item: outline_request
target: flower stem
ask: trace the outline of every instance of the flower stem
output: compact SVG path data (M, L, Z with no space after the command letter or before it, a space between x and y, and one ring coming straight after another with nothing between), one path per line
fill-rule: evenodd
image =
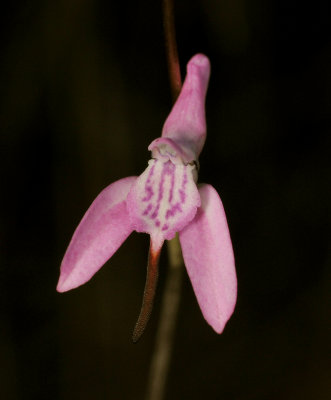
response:
M156 337L155 349L152 356L147 391L146 400L162 400L164 397L166 380L169 368L175 330L175 324L179 306L183 266L180 244L178 238L178 234L174 239L168 242L169 267L163 295L158 329Z
M180 92L182 86L179 60L177 47L175 26L174 17L174 4L173 0L163 0L163 19L165 42L166 52L168 67L168 69L171 91L174 103L175 102Z
M141 337L144 332L150 317L152 311L154 300L157 285L158 275L158 263L162 245L155 248L151 238L149 253L147 269L147 274L141 310L139 315L138 320L135 326L132 337L133 342L136 343Z
M178 235L178 233L175 238L167 242L168 246L168 253L169 267L163 295L159 324L156 339L155 348L152 357L146 396L146 400L163 400L165 391L165 385L170 363L171 352L173 345L176 318L178 313L183 266L183 262ZM182 84L181 80L180 67L176 39L174 17L174 7L173 0L163 0L163 18L165 41L170 84L173 102L175 102L180 92Z

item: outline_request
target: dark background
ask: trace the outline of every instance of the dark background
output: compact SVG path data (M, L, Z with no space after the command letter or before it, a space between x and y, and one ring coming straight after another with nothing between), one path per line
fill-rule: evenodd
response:
M145 335L137 345L131 344L131 334L139 311L144 284L148 244L148 235L133 233L113 257L88 284L65 294L55 292L61 259L75 227L91 202L106 185L125 176L141 174L149 158L147 145L159 135L171 104L163 41L160 1L101 1L93 0L25 1L7 2L1 13L0 120L1 142L0 300L0 399L58 399L143 399L155 337L166 273L166 251L162 254L160 283L152 320ZM227 214L235 252L238 278L238 300L236 309L223 334L219 337L204 321L185 273L173 353L165 399L269 400L274 399L328 399L330 394L330 225L330 175L331 63L330 2L322 0L308 3L288 0L184 0L176 5L177 38L183 74L187 60L198 51L210 56L212 72L207 99L208 140L201 157L200 181L212 184L221 195Z

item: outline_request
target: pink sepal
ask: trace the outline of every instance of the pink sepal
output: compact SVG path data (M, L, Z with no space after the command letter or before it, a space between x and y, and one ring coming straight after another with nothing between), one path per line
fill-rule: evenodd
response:
M205 107L204 109L205 98L210 74L210 63L208 58L202 54L197 54L187 63L187 74L180 94L163 126L162 137L166 137L172 139L177 145L182 147L183 153L189 155L188 159L182 160L187 163L197 160L205 142L206 134Z
M126 206L126 197L132 185L137 178L135 177L128 177L111 184L102 191L90 206L76 230L69 245L62 262L61 267L60 278L57 287L57 291L64 292L82 285L90 279L117 250L133 230L130 224Z
M217 193L213 187L206 184L199 186L199 191L201 198L201 206L192 222L185 227L179 234L184 261L195 293L202 312L206 320L218 334L222 332L235 307L237 292L237 283L234 258L231 240L225 214L222 203Z

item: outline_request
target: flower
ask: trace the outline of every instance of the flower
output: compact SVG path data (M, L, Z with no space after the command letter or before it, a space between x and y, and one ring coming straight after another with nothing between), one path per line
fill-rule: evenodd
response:
M216 191L211 185L203 184L197 186L198 158L206 139L206 127L204 105L210 72L210 64L208 58L201 54L197 54L187 63L187 75L180 94L163 127L162 136L151 143L148 149L153 153L146 170L138 177L128 177L111 184L102 191L90 206L76 230L63 259L57 290L63 292L77 287L88 281L117 250L133 230L148 233L151 239L148 268L148 273L142 310L136 326L136 337L140 336L149 317L156 285L158 258L164 241L172 239L178 231L185 265L201 310L206 320L216 332L220 333L233 312L236 301L237 285L233 251L225 213L220 199Z

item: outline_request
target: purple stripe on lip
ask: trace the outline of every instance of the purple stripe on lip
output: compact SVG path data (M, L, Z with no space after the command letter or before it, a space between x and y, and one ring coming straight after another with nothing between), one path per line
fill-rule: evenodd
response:
M148 216L147 215L152 208L152 204L150 203L144 211L143 214L144 216Z
M173 229L173 225L177 223L177 221L181 214L185 213L186 208L188 177L186 168L175 164L170 160L163 162L156 159L148 174L144 185L142 202L147 202L146 206L141 209L141 216L150 221L154 226L164 232Z
M182 212L182 210L179 203L177 202L176 204L169 209L167 210L166 215L166 219L170 219L169 218L174 216L177 212Z
M141 200L145 202L150 200L154 194L152 187L150 184L151 182L151 177L152 177L154 172L155 164L154 164L151 169L148 176L145 186L145 193L146 193L145 197Z

